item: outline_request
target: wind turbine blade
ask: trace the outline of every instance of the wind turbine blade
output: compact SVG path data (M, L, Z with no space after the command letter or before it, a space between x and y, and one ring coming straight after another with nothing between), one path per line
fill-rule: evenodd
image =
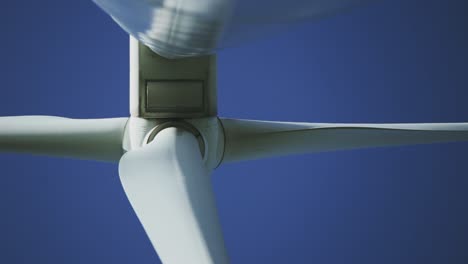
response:
M222 119L226 140L225 147L224 162L247 160L294 154L376 147L382 147L404 145L437 143L444 142L468 141L468 123L448 123L408 124L340 124L318 123L296 123L227 119Z
M197 139L190 133L178 128L167 128L158 133L155 138L150 144L125 154L120 161L119 170L121 181L128 198L147 234L163 263L170 264L186 263L197 264L204 264L213 263L220 264L228 262L211 185L210 172L204 164Z
M292 1L274 0L151 0L92 0L107 13L128 33L160 55L169 58L173 58L211 54L219 47L223 47L235 45L263 35L287 30L289 24L299 21L317 19L333 15L349 8L371 2L373 0L298 0Z
M105 161L118 161L123 154L122 141L127 118L101 119L97 119L81 120L47 116L16 116L12 117L0 117L0 152L14 152L67 157Z
M107 13L128 33L160 55L169 58L185 57L210 53L215 48L224 27L230 5L233 0L155 0L151 1L143 0L136 0L132 1L124 0L92 0Z
M268 36L273 35L290 30L291 26L299 22L307 22L321 20L368 4L379 0L296 0L292 1L278 0L236 0L229 22L225 28L222 38L218 46L222 47L231 46L235 46L245 42Z

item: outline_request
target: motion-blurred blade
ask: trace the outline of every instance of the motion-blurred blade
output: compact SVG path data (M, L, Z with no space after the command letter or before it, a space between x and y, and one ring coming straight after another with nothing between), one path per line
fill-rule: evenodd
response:
M158 133L155 138L150 144L138 149L126 153L121 160L119 170L122 183L128 198L158 254L163 263L168 264L188 263L193 264L228 263L221 230L218 220L214 197L211 186L210 171L205 167L197 140L191 133L175 128L167 128Z
M257 0L253 1L245 0L236 0L229 22L226 26L221 40L218 46L222 48L228 46L236 46L242 43L263 37L276 34L287 31L295 23L307 21L313 21L333 16L360 6L365 6L365 5L378 0L296 0L292 1L278 0Z
M92 0L106 12L128 33L162 56L173 58L202 55L214 52L218 47L233 46L259 36L288 29L285 24L302 20L315 19L329 16L355 6L364 4L373 0L297 0L293 1L275 0L156 0L149 1L144 0Z
M123 154L122 141L126 123L129 118L97 119L81 119L83 120L46 116L15 116L13 117L0 117L0 152L14 152L67 157L105 161L118 161Z
M216 46L226 22L230 8L231 0L155 0L151 1L143 0L136 0L132 1L124 0L94 0L94 2L106 12L128 33L160 55L169 58L185 57L210 53Z
M225 147L224 162L247 160L294 154L329 151L362 148L434 143L445 142L468 141L468 123L413 124L338 124L316 123L295 123L228 119L222 119L226 140Z

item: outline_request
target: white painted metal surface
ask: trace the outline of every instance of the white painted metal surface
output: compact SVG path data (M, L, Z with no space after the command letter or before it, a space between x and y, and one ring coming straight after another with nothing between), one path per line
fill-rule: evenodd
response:
M128 33L160 55L169 58L177 58L204 55L213 53L220 47L232 46L268 34L287 30L291 23L306 19L316 19L332 15L354 6L366 3L373 0L297 0L293 1L275 0L150 0L92 0L107 13Z
M168 128L161 131L149 145L126 153L120 161L119 172L124 189L140 221L163 263L182 264L186 263L197 264L221 264L229 262L224 244L211 185L210 169L204 164L196 138L192 134L178 128Z
M0 117L0 152L15 152L67 157L82 159L109 161L117 162L123 154L122 143L125 128L128 118L98 119L71 119L59 117L45 116L15 116L11 117Z
M348 124L314 123L297 123L228 119L221 119L225 132L226 142L223 162L230 162L296 154L361 148L393 146L445 142L468 141L468 123L414 124Z

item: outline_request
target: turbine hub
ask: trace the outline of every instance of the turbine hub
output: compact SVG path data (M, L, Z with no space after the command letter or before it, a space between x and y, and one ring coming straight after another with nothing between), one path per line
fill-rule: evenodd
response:
M192 125L186 122L182 121L168 121L158 125L154 128L152 129L148 135L148 137L145 141L145 144L148 144L153 141L158 133L167 128L177 128L182 129L194 135L198 142L200 150L202 157L206 156L205 155L206 148L205 146L205 142L201 133Z

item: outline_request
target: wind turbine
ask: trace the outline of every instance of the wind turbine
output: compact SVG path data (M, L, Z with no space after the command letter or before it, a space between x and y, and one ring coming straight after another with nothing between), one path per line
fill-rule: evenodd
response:
M216 116L215 55L203 55L212 51L212 45L185 53L180 52L180 47L170 37L159 53L177 59L163 58L143 44L159 43L157 39L135 34L141 42L134 38L131 39L131 118L96 120L73 120L50 117L7 117L0 119L0 146L2 150L110 161L120 160L121 179L129 199L162 260L166 263L224 263L228 261L216 215L216 211L210 187L209 172L224 162L228 162L299 153L366 147L457 141L468 140L467 124L326 124L292 123L223 119ZM131 26L125 26L126 15L120 20L114 10L134 10L127 6L117 8L122 2L117 1L109 3L115 8L106 10L126 29L131 31ZM190 1L181 1L175 14L182 16L182 21L164 20L179 24L184 21L184 3ZM153 7L158 15L171 13L174 7L158 6ZM224 21L215 19L216 26L223 25ZM194 24L193 17L189 17L190 25ZM162 46L155 45L154 51Z

